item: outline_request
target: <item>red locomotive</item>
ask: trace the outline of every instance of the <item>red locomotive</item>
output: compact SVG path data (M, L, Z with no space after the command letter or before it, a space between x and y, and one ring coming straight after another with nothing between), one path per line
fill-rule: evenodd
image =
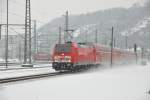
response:
M57 44L55 45L52 57L52 67L56 70L62 71L63 70L69 70L73 71L78 70L85 68L91 67L93 65L98 65L108 61L110 62L111 51L110 48L106 47L107 46L102 46L90 43L83 43L67 42L68 43L61 44ZM134 55L134 53L125 51L118 49L113 49L112 56L113 54L113 62L119 62L123 60L132 59L133 59Z

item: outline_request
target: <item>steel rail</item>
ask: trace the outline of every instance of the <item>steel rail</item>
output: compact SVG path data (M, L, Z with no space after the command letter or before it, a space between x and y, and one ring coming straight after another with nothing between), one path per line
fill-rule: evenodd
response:
M52 73L47 73L43 74L33 75L23 76L10 78L0 79L0 84L8 83L13 82L21 81L26 80L35 79L47 77L53 76L62 75L69 73L70 72L56 72Z
M51 68L51 66L44 66L40 67L28 67L16 68L7 68L7 69L3 67L2 69L0 66L0 71L5 71L14 70L18 70L31 69L38 69Z

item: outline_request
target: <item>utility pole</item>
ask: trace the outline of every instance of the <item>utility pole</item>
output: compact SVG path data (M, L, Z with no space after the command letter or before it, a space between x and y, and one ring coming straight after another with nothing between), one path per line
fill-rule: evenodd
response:
M25 35L24 48L24 64L28 63L27 62L27 7L28 3L27 5L28 0L26 0L26 6L25 19Z
M114 31L114 27L112 27L112 28L111 41L111 68L113 65L113 47L114 35L113 37Z
M1 41L2 33L2 25L0 25L0 39Z
M8 24L9 19L8 16L9 12L8 14L9 6L8 8L9 5L8 0L7 1L7 24L6 29L7 27L6 32L6 42L5 47L6 45L5 50L5 56L6 68L8 68L8 30L9 32L8 27L9 22Z
M65 29L66 35L65 33L64 37L65 43L67 40L67 38L69 34L68 27L68 22L69 24L68 19L68 10L66 13L66 20L65 21L66 25Z
M98 30L96 28L95 33L95 42L97 45L98 42L98 38L97 40L98 36L97 38Z
M36 29L37 31L36 26L36 20L33 20L34 24L34 57L33 55L34 59L34 63L35 61L35 55L37 52L37 34Z
M59 44L61 44L61 27L59 27Z
M65 30L64 37L64 41L67 42L67 40L70 36L71 40L73 38L71 34L69 34L69 32L73 32L75 30L70 30L69 27L69 21L68 17L69 19L68 15L68 11L66 12L65 21Z
M125 37L126 49L128 48L128 38L127 33Z
M116 39L114 35L114 47L116 47Z
M19 42L18 45L18 57L21 63L22 59L22 43L20 37L17 38L19 38L18 41Z
M88 35L87 31L88 32L86 29L85 34L85 43L87 43Z
M104 36L104 41L105 47L107 45L106 34Z
M21 66L26 67L33 67L31 59L31 12L30 5L31 7L30 2L30 0L26 0L26 4L25 19L25 36L24 51L24 64Z
M30 15L28 16L27 20L26 20L27 22L26 23L28 23L29 26L28 27L26 30L28 30L29 33L29 64L31 64L31 10L30 10L30 6L32 6L30 5L30 0L27 0L28 2L27 4L29 4L27 8L28 8L28 13L27 13L27 16L28 14ZM28 21L30 22L28 23ZM29 29L29 30L28 29Z
M36 38L37 36L36 41L36 51L38 54L38 48L39 50L38 45L39 45L38 42L38 32L36 32Z
M142 63L144 60L144 55L145 51L144 48L142 48L141 53L141 57Z

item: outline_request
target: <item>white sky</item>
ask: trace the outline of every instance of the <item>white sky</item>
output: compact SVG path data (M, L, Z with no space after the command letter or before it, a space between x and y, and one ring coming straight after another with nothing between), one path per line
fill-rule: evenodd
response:
M100 10L105 9L117 7L124 7L128 8L129 7L135 3L140 3L145 0L31 0L32 6L31 11L32 9L32 19L36 19L40 21L41 22L45 22L41 24L43 24L57 17L59 17L63 15L68 9L71 14L77 14L91 12ZM15 23L17 19L17 23L23 23L24 21L24 16L23 18L25 11L25 0L9 0L9 12L11 12L10 15L10 23ZM1 13L3 10L3 15L0 14L0 20L1 24L2 22L4 23L6 18L4 15L6 11L4 10L6 6L6 0L0 0L0 11ZM12 13L16 13L14 14L12 16ZM20 16L18 16L14 15L16 14ZM2 18L1 17L2 16L3 16Z

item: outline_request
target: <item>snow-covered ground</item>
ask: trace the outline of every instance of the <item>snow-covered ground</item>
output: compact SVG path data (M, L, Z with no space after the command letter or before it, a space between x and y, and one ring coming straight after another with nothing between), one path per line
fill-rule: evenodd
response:
M24 68L19 65L17 66L13 65L15 66L9 66L10 68L8 69L15 69L13 70L4 70L0 69L0 79L9 78L23 76L31 75L40 74L54 72L56 71L52 69L51 64L37 64L39 65L35 65L34 68L28 68L28 67L24 69L18 69L19 68ZM16 70L17 68L18 70ZM39 67L41 68L38 68Z
M40 80L39 79L31 81L32 80L21 82L19 82L11 84L6 84L0 85L0 100L150 100L150 94L149 96L148 92L150 89L150 63L146 66L134 65L130 66L126 66L109 68L104 68L96 69L93 71L86 72L69 75L65 75L56 77L45 78Z

